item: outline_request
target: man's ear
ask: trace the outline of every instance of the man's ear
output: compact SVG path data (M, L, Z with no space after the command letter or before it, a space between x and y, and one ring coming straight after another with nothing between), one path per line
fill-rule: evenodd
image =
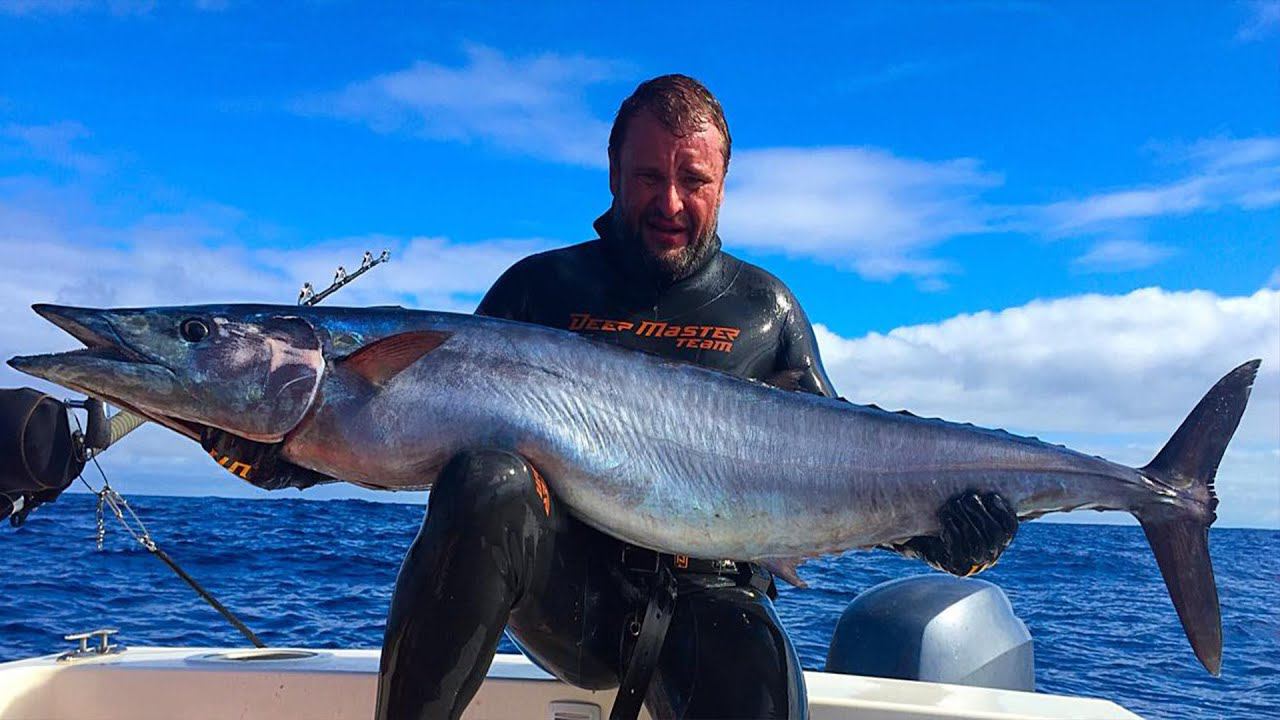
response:
M609 156L609 182L611 195L616 198L619 192L620 180L620 172L617 160L612 152Z

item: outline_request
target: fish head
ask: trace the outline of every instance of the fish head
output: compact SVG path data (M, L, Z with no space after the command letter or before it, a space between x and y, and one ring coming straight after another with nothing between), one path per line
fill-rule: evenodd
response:
M13 368L124 407L195 437L206 427L215 427L252 440L277 443L301 422L315 400L325 367L321 340L311 323L285 308L265 306L198 306L130 309L90 309L38 304L32 309L85 344L84 349L63 353L15 357L8 362Z

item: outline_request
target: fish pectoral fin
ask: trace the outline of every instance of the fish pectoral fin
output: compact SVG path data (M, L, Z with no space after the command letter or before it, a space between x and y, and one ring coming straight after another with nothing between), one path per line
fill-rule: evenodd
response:
M760 562L761 565L791 585L800 588L808 588L807 583L798 574L797 569L798 565L804 562L806 558L771 558Z
M341 366L352 371L377 385L384 384L422 357L442 344L450 337L451 333L432 331L411 331L383 338L363 347L340 361Z

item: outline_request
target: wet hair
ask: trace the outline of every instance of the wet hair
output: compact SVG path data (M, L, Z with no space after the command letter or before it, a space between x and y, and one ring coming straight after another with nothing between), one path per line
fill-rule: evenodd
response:
M670 132L678 137L685 137L701 130L710 123L722 134L724 166L727 172L730 156L731 138L721 105L712 93L698 80L682 74L670 74L653 78L640 84L621 105L616 115L609 138L608 153L612 161L623 145L630 120L640 112L649 112Z

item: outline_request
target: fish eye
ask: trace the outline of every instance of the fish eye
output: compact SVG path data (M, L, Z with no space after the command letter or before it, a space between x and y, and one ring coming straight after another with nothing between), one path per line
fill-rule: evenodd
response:
M209 329L205 322L199 319L193 318L182 321L180 327L180 334L184 340L194 343L202 340L209 335Z

